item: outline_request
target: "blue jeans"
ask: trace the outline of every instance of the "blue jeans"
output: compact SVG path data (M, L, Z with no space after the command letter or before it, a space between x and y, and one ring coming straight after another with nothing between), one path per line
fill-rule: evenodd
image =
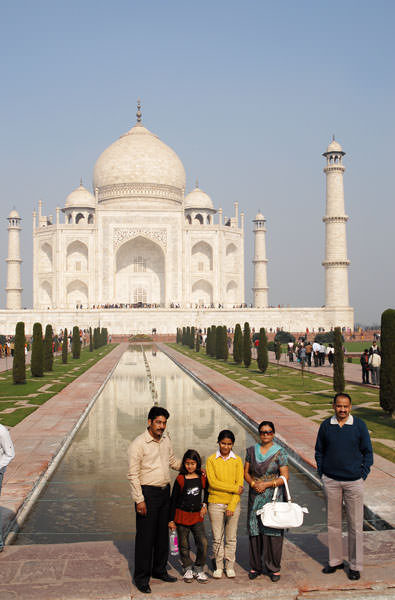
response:
M2 517L1 506L0 508L0 546L3 546L2 525ZM1 495L1 491L3 479L5 473L6 467L4 467L0 469L0 493Z

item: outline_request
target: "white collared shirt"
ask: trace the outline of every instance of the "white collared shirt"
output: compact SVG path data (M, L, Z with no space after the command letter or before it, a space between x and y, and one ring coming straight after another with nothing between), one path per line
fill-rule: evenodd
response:
M0 424L0 468L6 467L9 463L15 456L15 452L14 448L8 429L4 426Z
M353 425L353 417L350 413L347 419L344 424L345 425ZM333 415L330 420L330 424L333 425L340 425L335 415Z
M217 450L216 454L216 458L217 458L221 457L225 461L231 458L232 458L236 459L236 455L234 453L232 449L229 454L229 455L225 457L221 454L219 450Z

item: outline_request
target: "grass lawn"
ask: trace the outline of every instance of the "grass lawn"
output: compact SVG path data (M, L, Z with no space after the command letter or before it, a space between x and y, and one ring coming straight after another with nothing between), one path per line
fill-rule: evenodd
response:
M218 371L241 384L301 415L319 424L326 417L332 414L332 400L334 395L332 378L305 372L302 378L302 372L283 365L270 364L264 375L257 368L256 360L252 360L251 365L249 369L235 363L231 359L227 362L208 357L203 349L198 353L184 346L176 344L167 344L176 350ZM346 384L346 391L353 397L353 413L365 420L370 432L375 452L395 463L395 452L391 445L395 437L395 420L388 417L382 410L379 404L379 392L375 389L367 389L361 386L353 384Z
M110 344L90 352L88 346L82 350L80 359L73 359L69 353L68 364L62 364L61 356L55 357L53 365L53 371L45 373L43 377L37 378L31 376L29 364L26 369L26 384L13 384L11 370L0 373L0 424L11 427L18 423L87 370L112 350L117 344Z

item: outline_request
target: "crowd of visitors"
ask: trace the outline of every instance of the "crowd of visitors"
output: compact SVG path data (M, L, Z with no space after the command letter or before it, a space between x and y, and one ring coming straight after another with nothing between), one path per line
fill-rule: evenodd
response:
M365 348L364 352L360 355L360 362L362 369L362 383L365 384L380 385L380 376L381 356L381 352L378 346L376 341L373 341L372 345L369 349ZM371 375L371 383L369 380L369 375Z

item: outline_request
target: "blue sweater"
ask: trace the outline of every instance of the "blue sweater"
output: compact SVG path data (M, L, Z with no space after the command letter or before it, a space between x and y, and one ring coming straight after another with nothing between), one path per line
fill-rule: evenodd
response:
M331 424L331 417L324 420L319 429L315 449L315 457L320 478L324 474L333 479L343 481L352 481L361 478L366 479L373 463L373 452L369 433L365 423L360 418L353 416L353 424L340 426L336 424Z

